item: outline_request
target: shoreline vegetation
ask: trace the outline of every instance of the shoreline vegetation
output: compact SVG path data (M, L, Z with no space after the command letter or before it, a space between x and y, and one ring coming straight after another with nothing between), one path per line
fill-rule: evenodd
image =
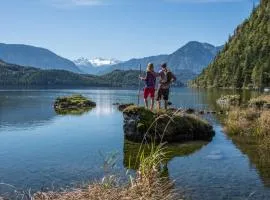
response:
M225 130L228 134L232 136L236 135L241 136L254 137L258 141L259 149L270 150L270 95L262 95L258 97L250 99L247 106L243 107L234 107L228 112L228 116L225 120Z

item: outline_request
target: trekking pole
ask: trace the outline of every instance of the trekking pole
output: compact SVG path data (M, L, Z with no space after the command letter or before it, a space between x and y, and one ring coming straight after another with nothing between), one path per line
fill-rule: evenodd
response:
M139 107L140 101L140 94L141 84L141 80L139 80L138 89L138 102L137 103ZM141 76L141 64L139 64L140 72L139 76Z

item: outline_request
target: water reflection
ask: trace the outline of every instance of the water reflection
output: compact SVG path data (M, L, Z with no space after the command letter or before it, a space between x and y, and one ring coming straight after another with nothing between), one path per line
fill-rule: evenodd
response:
M48 101L46 97L44 97L44 92L38 91L31 93L24 91L11 91L7 92L0 92L0 131L3 126L9 127L24 128L34 126L38 126L42 124L47 123L56 115L52 107L52 102Z
M123 140L124 135L122 130L123 122L122 113L118 112L113 103L137 103L137 90L44 90L42 91L0 91L0 181L14 185L20 188L38 190L44 186L49 187L53 184L57 188L68 186L73 183L100 179L104 174L102 167L103 161L98 152L110 152L115 150L121 153L117 166L125 172L124 166L136 169L139 165L129 158L136 158L138 146ZM222 200L227 199L247 199L266 200L270 199L269 178L269 152L262 155L257 151L253 151L251 147L242 140L238 141L234 138L230 139L222 132L220 121L213 115L207 115L213 124L216 134L211 143L189 147L175 147L173 153L167 157L168 169L164 168L165 174L170 172L170 177L176 181L176 187L183 187L192 199ZM183 88L172 88L171 102L177 107L213 110L219 109L215 100L223 94L233 94L235 91L225 90L202 90ZM97 103L97 107L81 116L57 116L52 105L57 96L67 96L78 93L90 98ZM251 96L257 96L256 92L242 91L243 101L247 101ZM252 197L248 198L252 192L257 192ZM5 191L0 191L1 195Z
M239 136L232 136L230 137L235 145L240 149L242 153L247 155L249 159L251 165L256 168L263 182L266 187L270 187L270 150L263 150L259 147L260 143L260 142L257 138L253 137Z
M123 154L124 152L124 158L123 162L125 167L130 169L134 169L134 170L138 169L140 162L140 156L142 152L145 157L149 155L153 146L148 144L142 144L133 142L126 140L124 142ZM197 142L178 143L172 144L168 144L164 146L165 156L163 165L164 163L165 167L173 158L178 157L187 156L192 154L199 150L206 145L207 145L207 142L203 141L195 141Z

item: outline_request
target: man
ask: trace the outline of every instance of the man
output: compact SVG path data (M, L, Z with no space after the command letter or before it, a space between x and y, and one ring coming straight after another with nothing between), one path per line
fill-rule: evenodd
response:
M160 79L158 91L157 102L157 109L160 109L161 105L161 102L160 102L163 98L164 102L164 108L167 109L168 105L169 96L169 92L170 86L172 82L176 81L176 78L174 74L167 68L167 64L165 63L161 65L161 69L159 73L160 75Z

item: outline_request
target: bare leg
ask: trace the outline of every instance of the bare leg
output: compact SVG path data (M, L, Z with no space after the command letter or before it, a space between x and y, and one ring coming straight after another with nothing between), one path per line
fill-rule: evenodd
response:
M149 100L145 99L144 98L145 108L148 108L148 101Z
M168 104L168 100L164 100L164 104L165 110L167 110Z
M161 106L161 103L159 99L157 102L157 110L159 110Z
M153 111L154 107L154 98L151 98L151 109L150 107L151 111Z

